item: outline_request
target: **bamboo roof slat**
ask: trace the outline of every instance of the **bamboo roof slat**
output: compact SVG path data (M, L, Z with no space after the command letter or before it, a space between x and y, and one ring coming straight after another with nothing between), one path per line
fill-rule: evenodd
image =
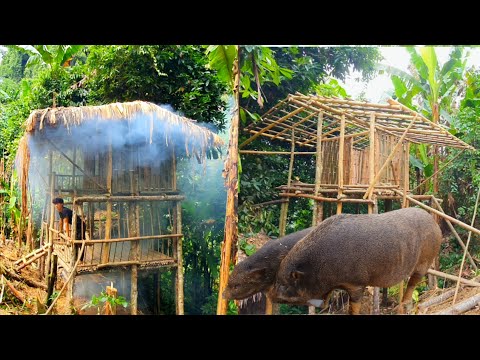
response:
M245 146L259 136L263 136L282 141L291 142L291 138L282 135L295 127L295 143L301 146L316 148L316 119L314 115L323 112L323 129L322 140L338 137L340 117L345 116L346 123L345 134L361 133L369 129L370 115L375 114L376 121L375 129L385 134L400 138L413 120L415 120L405 136L406 141L419 144L430 144L474 150L472 146L464 142L448 132L442 125L433 123L423 115L390 98L385 104L378 104L339 98L314 95L307 95L297 92L286 97L262 116L262 121L248 126L243 130L255 134L243 143L241 147ZM363 140L356 139L353 143L354 148L361 149L368 145L368 139Z

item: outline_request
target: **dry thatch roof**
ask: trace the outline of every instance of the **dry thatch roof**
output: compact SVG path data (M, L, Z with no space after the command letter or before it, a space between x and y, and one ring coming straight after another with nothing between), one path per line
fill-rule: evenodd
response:
M355 138L354 143L356 148L365 148L369 142L368 132L371 116L375 116L375 128L381 132L399 137L406 131L413 120L413 124L409 129L405 138L409 142L441 145L451 147L469 149L473 150L474 148L454 136L441 126L432 122L423 116L392 99L388 100L388 104L378 104L314 95L304 95L298 92L294 95L290 94L286 99L280 102L262 116L262 121L248 126L245 130L253 135L239 146L244 146L252 141L255 137L261 136L282 141L291 142L291 133L294 128L295 145L316 148L318 115L323 113L322 140L333 140L338 137L341 117L345 115L346 128L345 133Z
M40 110L34 110L26 121L26 131L32 135L36 132L40 132L49 127L57 127L62 125L66 128L68 132L74 134L74 128L87 122L104 121L136 121L141 115L146 116L149 121L149 143L159 141L153 137L155 128L161 128L167 143L173 133L182 135L185 145L186 153L205 154L206 150L210 148L215 148L219 149L224 143L222 139L217 135L209 130L196 124L195 121L182 116L177 115L166 109L149 102L139 101L118 103L96 106L68 107L49 108Z

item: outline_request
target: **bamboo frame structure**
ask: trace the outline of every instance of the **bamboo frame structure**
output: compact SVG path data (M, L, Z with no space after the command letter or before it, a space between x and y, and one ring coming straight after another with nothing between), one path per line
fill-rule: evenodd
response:
M45 158L44 153L48 150L48 183L45 187L45 208L42 212L42 246L47 246L49 251L45 271L49 271L51 254L58 256L58 264L65 269L69 279L67 297L73 299L76 275L102 270L113 271L131 269L130 309L132 314L137 314L138 281L142 270L170 268L175 276L174 290L177 314L184 314L184 300L181 205L184 198L177 189L176 170L176 158L195 157L200 163L220 152L224 142L220 137L190 119L180 116L154 104L140 101L97 106L75 107L62 107L33 111L26 121L26 132L22 140L25 147L17 158L21 168L25 170L25 189L29 183L30 151L35 148L35 169L42 168L38 164ZM72 225L70 234L62 234L56 228L58 215L51 201L54 197L63 197L66 205L72 204ZM81 217L87 230L81 234L77 233L76 219ZM85 247L81 258L77 259L80 244ZM112 128L119 130L123 139L118 139ZM151 148L151 159L141 158ZM91 135L96 141L85 141L85 134Z
M420 114L391 99L384 104L380 104L314 95L305 95L298 92L290 95L265 113L261 121L251 124L242 130L250 135L239 147L241 156L277 156L290 155L289 169L285 185L277 186L279 199L271 201L282 201L279 223L279 235L284 237L288 219L288 202L290 198L300 198L313 199L312 225L316 225L324 215L320 213L324 203L336 203L336 214L342 213L345 202L368 207L368 213L378 213L378 200L400 201L401 207L407 207L411 204L419 205L438 215L442 213L422 203L423 199L439 203L432 195L413 194L417 187L411 190L409 173L410 163L410 144L427 144L464 150L475 150L472 146L455 137L440 125L432 122ZM298 180L292 181L292 172L296 155L315 155L315 182L311 184ZM273 144L290 144L290 150L271 151L251 150L246 147L260 137ZM445 219L474 232L471 227L443 214ZM374 313L379 313L378 289L374 289ZM436 173L444 169L448 163Z

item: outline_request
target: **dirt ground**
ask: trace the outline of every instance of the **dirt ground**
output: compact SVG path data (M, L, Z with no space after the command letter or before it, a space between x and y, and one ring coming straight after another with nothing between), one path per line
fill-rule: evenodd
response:
M22 304L10 291L6 285L4 291L3 298L0 304L0 315L27 315L38 314L44 306L47 294L46 290L28 285L23 282L13 279L9 279L7 274L7 278L17 291L21 293L26 300L26 304ZM5 245L0 243L0 266L12 271L14 263L16 260L27 254L27 251L21 251L14 246L13 242L7 240ZM20 270L17 274L22 277L34 280L46 284L46 280L41 278L39 272L36 261ZM57 301L51 313L52 314L70 314L69 307L65 297L65 291ZM64 283L59 273L59 277L56 286L56 291L60 290ZM0 281L0 292L2 286Z
M22 304L10 291L7 286L4 285L3 296L0 300L0 315L27 315L38 314L44 307L47 293L43 289L29 286L23 282L12 279L7 277L16 290L20 292L26 300L26 304ZM10 240L5 243L0 243L0 268L13 269L13 263L28 252L18 250ZM348 297L345 292L335 291L330 303L330 307L320 313L326 314L348 314ZM412 309L411 314L433 314L452 306L453 296L442 303L431 306L420 312L417 305ZM18 271L17 275L31 279L45 284L45 279L41 278L35 262ZM65 315L71 313L64 291L56 303L51 314ZM456 303L460 303L466 299L480 293L480 288L476 287L461 286L458 293ZM373 298L373 288L367 288L362 303L361 314L370 314L372 310ZM380 314L396 314L395 308L398 302L398 298L390 296L386 306L380 306ZM443 293L451 289L449 288L425 291L419 298L420 303ZM249 238L247 242L259 248L270 238L263 234L258 234L254 237ZM87 299L75 299L76 314L96 314L96 309L92 308L85 310L79 310ZM56 287L56 291L60 291L64 284L64 278L60 270ZM473 308L463 315L480 315L480 303ZM242 251L238 251L240 259L244 255ZM0 281L0 293L3 285ZM380 294L380 302L382 299L382 294Z

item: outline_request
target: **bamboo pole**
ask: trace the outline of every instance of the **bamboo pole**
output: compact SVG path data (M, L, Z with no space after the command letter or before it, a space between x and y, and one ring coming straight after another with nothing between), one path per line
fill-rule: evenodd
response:
M231 259L232 247L236 246L238 235L238 231L237 227L238 221L238 214L237 210L238 204L238 151L239 105L240 101L239 97L240 77L239 59L240 55L240 47L236 46L237 54L233 67L234 83L233 93L235 102L230 132L228 155L225 165L227 194L225 224L224 241L222 244L220 269L219 276L219 289L217 303L217 315L226 315L227 311L228 300L223 297L223 292L225 291L229 277ZM251 137L247 143L254 141ZM246 146L245 142L242 146Z
M372 183L375 178L375 114L371 112L370 116L369 139L370 144L369 149L369 183ZM373 202L372 204L368 204L368 211L369 213L373 213Z
M402 202L402 208L404 208L409 207L409 203L406 197L407 194L409 190L409 144L404 144L403 147L404 163L403 184L403 188L404 194Z
M73 195L76 196L76 183L75 179L76 175L76 167L72 165L72 183ZM77 148L78 147L74 146L73 151L73 162L76 163L76 154Z
M469 280L464 278L449 274L439 271L431 269L428 269L427 273L437 276L441 277L455 281L460 282L466 285L473 287L480 287L480 283L475 281Z
M138 282L138 266L137 264L133 264L132 266L131 264L131 297L130 310L131 310L130 314L133 315L137 315L138 311L137 312L138 302L138 290L137 286Z
M431 306L439 304L447 300L454 295L455 291L455 289L451 289L447 291L438 296L434 297L419 304L418 307L419 310L424 310Z
M282 203L280 215L279 234L280 237L285 236L286 226L288 214L289 201ZM289 165L289 169L287 181L287 186L290 187L293 170L294 162L295 140L295 131L296 130L292 129L291 136L292 141L291 142L290 160Z
M184 273L183 266L183 250L182 245L183 247L182 237L178 237L177 246L177 262L178 266L177 275L177 285L176 292L177 290L178 315L184 315L184 276L183 271ZM181 210L182 210L180 202L176 202L176 229L177 233L181 233L182 229L182 224L181 219L182 215Z
M47 297L46 301L46 306L49 307L53 301L52 296L55 288L55 284L57 279L57 268L58 258L57 254L52 254L53 259L51 262L51 266L50 271L48 276Z
M410 196L407 195L407 199L412 202L429 211L440 216L441 217L450 221L451 222L456 224L467 230L472 232L478 235L480 235L480 230L479 230L452 217L433 208L426 205ZM400 190L393 189L393 191L397 193L402 196L403 196L403 194Z
M108 195L112 195L112 183L113 161L112 146L111 142L111 138L109 138L109 141L107 157L107 169L106 184ZM105 239L111 239L112 214L112 202L107 200L106 209ZM109 263L110 247L109 243L104 243L103 246L101 263Z
M459 235L449 220L445 219L445 221L454 235L460 245L465 252L466 248L466 247ZM475 270L478 270L478 268L470 253L467 250L467 256L470 262L470 263ZM443 209L438 201L435 197L432 197L432 199L435 204L439 210L443 213L445 213Z
M415 123L416 117L411 121L411 122L399 140L394 148L391 152L386 161L385 161L373 180L370 184L365 195L364 194L364 199L371 197L372 191L384 170L392 159L401 145L406 136L413 125Z
M369 200L350 198L345 198L341 199L324 197L317 196L306 194L300 194L284 193L280 193L279 196L282 197L300 197L313 199L319 201L332 202L339 203L337 202L345 203L343 202L350 203L374 203L374 200Z
M244 147L250 143L258 137L264 133L269 130L293 116L300 112L306 110L302 107L301 107L297 109L284 116L266 127L259 131L251 137L238 146L239 148L243 148Z
M291 153L292 152L278 151L267 151L247 150L240 150L239 152L240 154L251 155L290 155ZM317 152L294 152L294 155L313 155L317 154Z
M318 196L319 192L323 168L322 147L322 139L323 117L323 112L318 113L317 130L316 156L315 177L315 184L314 195ZM313 213L312 226L316 225L318 221L319 209L321 206L323 209L323 201L321 204L314 200L313 209Z
M457 315L465 312L469 310L475 306L480 302L480 294L477 294L458 304L449 308L433 314L436 315Z
M463 255L458 277L460 278L462 273L465 260L467 251L468 251L468 247L470 243L472 232L470 231L468 235L467 241L465 247ZM474 225L478 207L479 202L480 198L480 186L477 193L476 203L475 204L474 213L472 217L471 226L473 226ZM454 298L452 304L455 304L460 283L460 281L457 281Z
M90 244L105 243L105 242L112 243L119 242L132 241L136 241L150 239L174 238L184 236L181 234L167 234L163 235L156 235L138 236L122 238L108 239L102 239L88 240L84 241L78 240L73 241L73 243L77 244L81 244L85 242L86 244Z
M341 118L340 135L338 155L338 195L337 197L339 200L342 199L344 180L344 154L345 132L345 117L343 114ZM338 200L337 205L337 214L342 214L342 202Z
M55 176L55 172L52 171L50 174L50 211L49 228L54 228L55 212L55 206L51 203L54 198L54 188ZM49 230L48 234L49 234L48 240L49 244L47 257L47 261L45 265L45 269L49 273L50 266L51 256L53 249L53 232ZM49 161L52 162L52 152L50 151L49 157ZM46 277L49 277L47 272Z
M77 203L86 202L106 202L110 201L115 202L127 202L138 201L142 202L155 201L173 201L184 200L186 196L180 195L156 195L152 196L136 195L130 196L81 196L76 198Z

